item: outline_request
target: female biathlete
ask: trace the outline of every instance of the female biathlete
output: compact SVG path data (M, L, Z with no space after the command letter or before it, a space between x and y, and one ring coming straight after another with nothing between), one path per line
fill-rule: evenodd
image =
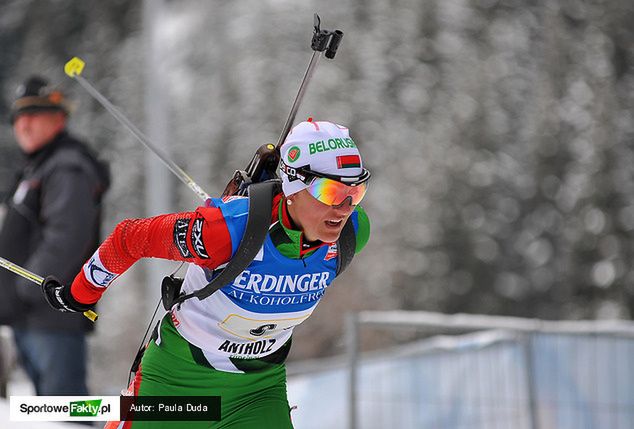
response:
M293 328L309 317L335 277L339 255L336 243L347 221L352 222L356 239L355 254L364 247L369 237L369 221L359 203L365 194L370 173L363 166L359 151L347 128L330 122L308 121L295 126L281 148L280 172L283 192L274 197L269 231L264 244L250 265L230 283L203 300L191 299L173 307L160 324L157 337L149 343L133 382L134 394L140 396L221 396L221 420L214 422L187 422L187 428L292 429L286 391L285 360L290 350ZM50 279L44 284L45 296L52 306L61 311L83 311L92 308L113 281L141 258L150 257L190 262L181 291L188 293L202 288L214 277L214 270L227 264L239 245L247 220L249 198L233 197L190 212L163 215L145 219L123 220L86 263L71 285L62 285ZM120 424L121 428L181 428L182 422L127 421Z

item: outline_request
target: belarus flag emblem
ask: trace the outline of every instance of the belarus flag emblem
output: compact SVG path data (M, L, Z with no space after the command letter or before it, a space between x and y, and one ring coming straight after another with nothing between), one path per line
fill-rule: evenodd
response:
M338 169L353 168L361 168L361 161L359 155L345 155L336 157Z

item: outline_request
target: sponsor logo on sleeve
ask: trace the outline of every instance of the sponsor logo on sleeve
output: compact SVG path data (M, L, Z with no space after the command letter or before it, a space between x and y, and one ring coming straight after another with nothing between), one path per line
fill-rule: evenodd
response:
M193 256L189 250L187 246L187 234L189 223L189 219L182 218L177 220L174 224L173 235L173 239L181 255L185 258L192 258Z
M194 220L191 231L190 237L192 246L195 252L200 258L205 259L209 259L209 256L203 242L203 231L204 219L200 218Z
M338 244L333 244L329 246L327 253L324 259L326 261L336 258L338 254L337 245Z
M100 260L98 250L83 267L84 273L85 276L90 283L97 287L104 288L108 287L118 276L118 275L107 270Z

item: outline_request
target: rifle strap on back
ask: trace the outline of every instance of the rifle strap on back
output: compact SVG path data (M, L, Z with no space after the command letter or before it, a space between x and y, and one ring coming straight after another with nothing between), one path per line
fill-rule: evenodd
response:
M354 257L356 248L356 236L353 224L351 218L349 218L343 228L338 241L337 242L337 246L338 256L337 261L336 276L342 273L348 266Z

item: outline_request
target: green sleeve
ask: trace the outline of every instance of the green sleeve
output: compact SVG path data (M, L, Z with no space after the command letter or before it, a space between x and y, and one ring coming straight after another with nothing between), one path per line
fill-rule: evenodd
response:
M357 254L364 248L367 243L369 239L370 233L370 222L368 217L365 211L361 206L358 206L354 209L357 213L358 228L357 229L355 254Z

